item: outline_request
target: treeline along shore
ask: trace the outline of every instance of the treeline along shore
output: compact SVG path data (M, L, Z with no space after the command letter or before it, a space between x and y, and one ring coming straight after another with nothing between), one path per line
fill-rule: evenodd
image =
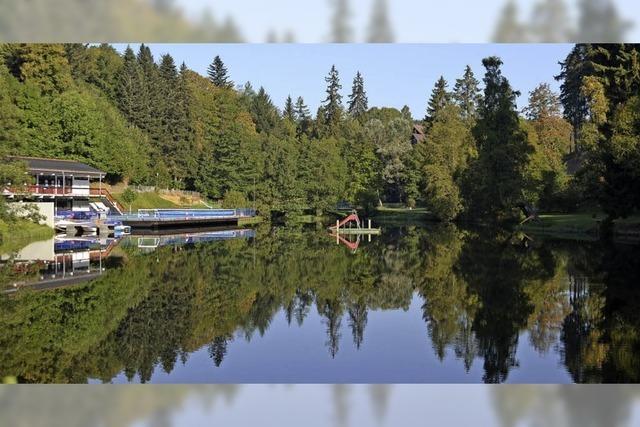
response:
M197 191L211 201L225 200L235 205L255 205L265 217L275 212L294 217L304 211L326 212L344 201L369 213L386 204L425 208L432 218L442 221L470 221L476 223L519 222L540 212L573 213L587 210L601 212L603 228L617 219L634 215L640 202L640 58L638 44L577 44L560 63L557 79L561 82L560 94L543 82L528 94L528 106L519 111L515 99L520 95L502 72L503 61L498 57L486 57L481 64L469 64L454 82L438 79L428 100L425 117L417 117L407 108L370 107L363 74L358 72L344 92L338 68L327 63L326 99L313 115L301 94L291 94L280 110L263 87L235 83L221 57L215 55L205 77L165 54L155 59L149 47L141 44L137 52L128 47L122 54L109 45L55 44L4 44L0 49L0 154L80 160L107 172L110 183L138 184ZM21 165L4 162L0 174L4 186L24 180ZM7 208L1 208L3 220L8 220Z

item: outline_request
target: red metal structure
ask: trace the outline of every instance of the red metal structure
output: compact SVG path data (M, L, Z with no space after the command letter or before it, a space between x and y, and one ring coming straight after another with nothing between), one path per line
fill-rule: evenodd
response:
M338 228L340 228L349 223L354 222L356 223L358 228L361 228L361 222L357 212L353 211L352 213L341 221L335 226L330 227L331 230L335 230Z

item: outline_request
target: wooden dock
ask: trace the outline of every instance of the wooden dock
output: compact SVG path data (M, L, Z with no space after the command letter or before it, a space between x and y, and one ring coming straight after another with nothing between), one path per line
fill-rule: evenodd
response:
M346 235L381 235L383 231L379 228L341 228L337 230L337 234Z

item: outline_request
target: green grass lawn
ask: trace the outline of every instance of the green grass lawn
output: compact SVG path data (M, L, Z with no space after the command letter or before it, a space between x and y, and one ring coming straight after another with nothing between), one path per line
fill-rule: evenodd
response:
M203 203L193 204L177 204L160 196L158 193L152 192L146 192L144 193L136 193L137 195L136 199L131 205L131 210L134 212L140 209L166 209L181 208L204 209L208 209ZM123 207L128 211L129 209L129 205L122 201L122 193L115 193L114 196Z

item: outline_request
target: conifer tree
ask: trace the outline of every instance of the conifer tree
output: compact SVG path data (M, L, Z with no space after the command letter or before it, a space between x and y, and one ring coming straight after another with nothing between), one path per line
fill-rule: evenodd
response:
M159 68L160 83L159 88L161 96L159 100L158 109L161 119L162 133L159 142L159 149L167 166L174 185L179 185L186 175L189 153L184 148L189 145L189 127L185 85L182 74L179 74L172 56L167 54L162 56ZM185 72L186 66L181 67Z
M485 87L483 100L480 110L480 117L473 131L478 145L478 158L472 173L472 184L471 209L473 213L487 219L509 218L520 203L523 203L524 169L531 151L526 134L520 127L520 120L516 108L516 97L520 94L513 90L508 80L503 76L500 68L503 63L499 57L490 57L483 60L483 64L486 69L484 80Z
M207 74L211 82L216 86L222 88L233 88L233 82L229 79L228 75L228 71L225 65L219 55L217 55L209 66L207 70Z
M266 91L264 87L260 87L257 94L253 98L251 110L254 120L257 132L271 133L278 126L279 114L269 95Z
M329 0L333 10L330 26L331 28L330 41L334 43L348 43L353 41L353 34L349 22L351 15L348 0Z
M359 70L353 82L352 92L349 97L348 111L353 117L357 118L363 115L368 109L368 100L366 92L364 86L364 80Z
M161 117L161 108L162 102L159 88L161 87L158 67L156 63L149 47L144 44L142 44L137 55L137 60L142 77L142 87L139 96L141 107L141 117L138 126L149 135L153 143L153 148L157 148L158 141L163 137Z
M560 100L563 106L564 116L573 127L575 141L579 138L580 129L587 116L588 112L587 102L583 94L582 90L584 78L588 75L592 73L592 68L587 60L590 48L586 45L582 44L577 44L568 55L566 59L560 63L561 68L561 72L555 79L562 82L560 90Z
M375 0L369 24L367 42L370 43L390 43L394 41L394 37L389 17L387 0Z
M460 109L461 115L463 119L473 121L477 118L477 110L482 99L479 87L479 82L475 77L471 67L467 64L463 77L456 80L453 93L453 98Z
M142 129L144 111L144 107L142 97L144 90L144 81L142 73L134 52L128 45L123 57L123 66L119 74L117 89L117 97L118 107L128 121L138 127Z
M325 124L330 128L334 128L341 120L343 105L342 107L342 96L340 93L342 86L340 83L339 74L334 64L325 80L327 87L326 92L328 97L323 101L324 113L324 118Z
M294 109L294 113L297 120L298 132L300 134L306 134L309 132L311 125L311 115L310 111L308 107L305 103L303 97L298 97Z
M295 109L291 96L289 95L286 100L285 105L283 112L283 118L287 119L293 122L296 122L296 118Z
M559 116L561 111L561 105L558 97L551 89L550 85L547 83L542 83L530 92L529 101L528 105L523 110L526 116L530 120L538 120L554 116Z
M190 112L191 99L187 81L187 75L189 71L184 61L180 67L177 83L176 94L177 122L174 137L177 144L175 151L179 160L177 161L178 171L182 170L182 173L176 173L176 178L184 181L191 180L184 184L188 186L193 184L193 172L197 164L196 158L197 154L193 149L193 130Z
M438 80L435 85L428 103L427 112L425 119L427 125L432 122L435 117L440 110L450 103L451 99L451 94L447 91L448 84L442 75Z

